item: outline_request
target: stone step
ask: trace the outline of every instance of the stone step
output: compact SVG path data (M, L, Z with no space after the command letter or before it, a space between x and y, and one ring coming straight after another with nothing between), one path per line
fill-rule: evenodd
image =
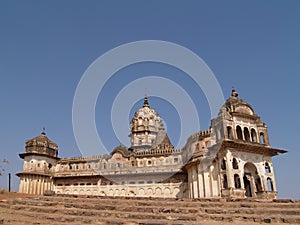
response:
M205 213L194 213L189 215L180 213L173 213L169 211L164 211L156 213L141 212L135 209L137 211L127 209L130 211L119 211L115 209L109 210L85 209L75 207L75 208L56 207L52 207L25 205L15 205L9 205L14 211L18 211L22 210L32 214L40 213L58 216L59 217L67 217L66 222L74 221L73 216L83 218L79 221L85 222L89 220L93 220L92 217L99 218L111 218L117 219L121 221L128 220L142 220L161 221L165 220L170 221L176 221L179 223L183 221L186 222L193 222L205 219L228 222L233 221L263 222L267 223L270 221L274 222L287 223L300 223L300 216L276 213L270 213L270 215L266 215L264 211L255 211L251 214L244 211L243 212L238 212L226 211L222 209L215 209L215 211L210 211L213 209L206 210Z
M15 200L13 204L23 204L36 206L53 207L62 207L69 208L88 209L107 210L124 211L133 211L153 213L197 213L199 212L211 214L259 214L270 215L274 214L295 215L300 215L300 210L296 208L289 208L282 206L281 208L277 207L253 207L249 208L237 207L236 206L232 207L232 204L226 205L228 207L222 207L220 208L213 205L213 207L197 207L171 206L167 204L156 206L149 207L141 206L130 206L121 204L104 204L101 202L93 203L69 203L54 201L29 201L31 200L23 201Z
M170 201L166 200L166 201L155 199L148 199L147 201L138 199L122 199L124 198L116 199L101 199L103 198L96 199L84 198L80 199L69 197L70 198L53 197L52 198L38 197L37 201L53 201L53 198L59 202L68 202L75 203L82 200L86 203L100 204L116 205L114 204L122 205L143 206L150 206L148 207L165 205L177 207L181 206L188 207L201 207L199 208L208 207L228 207L235 208L233 207L241 208L239 207L252 208L291 208L296 209L294 208L300 209L300 202L246 202L248 201L242 202L238 201L230 202L208 202L196 201L192 202L183 200L174 201Z
M49 220L49 224L57 223L62 224L58 222L63 222L63 224L70 224L74 225L75 223L82 224L123 224L134 225L138 224L149 225L155 225L162 224L171 225L169 224L176 225L181 225L185 224L190 225L195 225L200 223L196 222L193 217L193 221L183 220L170 216L164 219L155 219L150 217L141 219L137 218L133 218L136 216L131 216L123 218L121 217L116 217L116 213L111 217L106 214L93 216L92 213L83 214L77 215L73 215L72 212L57 213L56 211L43 209L35 210L27 208L24 206L22 207L18 206L16 207L12 207L14 213L16 213L20 216L33 217L36 219L45 220Z

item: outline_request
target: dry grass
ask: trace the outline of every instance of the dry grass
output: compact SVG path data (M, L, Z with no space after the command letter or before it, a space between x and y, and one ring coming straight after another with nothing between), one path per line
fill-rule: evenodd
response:
M8 191L4 189L0 189L0 194L4 194L8 192Z

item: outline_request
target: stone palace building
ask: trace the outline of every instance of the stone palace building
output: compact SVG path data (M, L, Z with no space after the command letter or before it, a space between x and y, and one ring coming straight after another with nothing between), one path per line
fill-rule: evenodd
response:
M24 160L23 171L17 174L20 178L19 192L41 195L47 190L53 191L57 194L84 195L113 196L160 197L171 198L190 198L233 197L242 198L249 197L273 199L277 197L277 192L272 157L287 151L273 148L270 145L267 126L255 112L250 104L238 97L238 93L233 89L231 95L221 108L217 117L211 120L210 128L193 134L188 138L184 147L180 149L174 148L165 130L161 119L156 111L150 107L147 96L145 97L143 106L136 111L130 123L130 147L118 146L108 155L100 156L86 156L67 158L58 158L58 145L49 139L43 131L40 136L26 141L25 152L18 155Z

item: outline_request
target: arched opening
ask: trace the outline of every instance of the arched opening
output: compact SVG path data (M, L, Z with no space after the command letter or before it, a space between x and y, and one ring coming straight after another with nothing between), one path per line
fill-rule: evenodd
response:
M246 197L252 197L251 184L248 176L244 175L243 179L244 183L244 186L246 191L245 193Z
M252 142L257 142L257 134L255 130L255 129L252 128L251 131L251 136Z
M260 134L260 142L261 144L265 144L265 139L264 134L262 131Z
M227 137L228 139L232 139L233 138L232 133L232 127L231 126L227 126Z
M226 189L228 188L227 176L225 173L223 176L223 188Z
M255 182L256 188L258 192L262 192L262 188L260 176L259 178L258 176Z
M221 162L221 168L222 170L226 170L226 162L224 158L223 158Z
M69 164L69 169L72 170L73 165L70 163Z
M245 140L250 142L250 135L249 131L247 127L245 127L244 130L244 134Z
M271 178L267 178L268 187L268 191L270 192L274 191L272 179Z
M239 175L237 174L235 174L234 177L235 188L241 188L241 184Z
M237 158L233 158L233 162L232 163L233 169L238 169L238 163L236 159Z
M271 173L271 169L268 162L266 162L265 165L265 172L267 173Z
M243 140L243 137L242 130L240 126L237 126L236 129L237 137L239 140Z
M245 192L246 197L254 197L256 196L256 192L260 189L256 187L258 186L257 179L259 178L256 166L252 163L246 163L244 167L244 171L243 180L244 184Z

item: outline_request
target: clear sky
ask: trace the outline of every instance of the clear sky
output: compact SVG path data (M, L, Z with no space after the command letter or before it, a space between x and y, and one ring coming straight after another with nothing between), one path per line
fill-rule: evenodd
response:
M216 76L225 97L229 97L233 84L241 97L252 105L256 112L268 126L271 145L277 148L289 150L287 154L276 156L273 160L280 198L300 198L299 160L300 154L298 141L300 122L299 118L300 50L300 2L296 0L284 1L140 1L27 1L2 0L0 4L0 90L1 108L0 127L1 160L8 159L9 163L0 162L5 170L0 178L0 187L7 187L7 172L14 174L22 169L22 162L17 155L24 151L25 140L38 136L45 126L48 137L59 144L59 157L68 157L81 155L73 135L72 118L72 106L76 87L87 68L102 54L122 44L143 40L161 40L176 43L189 49L203 59ZM97 130L107 149L111 150L120 143L114 132L110 121L112 103L121 89L137 79L148 76L156 76L170 79L186 90L196 105L202 130L209 128L211 116L208 103L203 92L184 72L165 64L148 62L131 65L115 73L100 92L96 107L96 118ZM149 101L152 107L156 109L164 120L170 137L173 143L177 144L180 134L180 114L167 99L150 96ZM142 101L130 103L131 110L128 119L118 126L126 128L134 111L141 106ZM13 189L17 190L18 178L13 175ZM137 92L135 98L142 100L141 94Z

